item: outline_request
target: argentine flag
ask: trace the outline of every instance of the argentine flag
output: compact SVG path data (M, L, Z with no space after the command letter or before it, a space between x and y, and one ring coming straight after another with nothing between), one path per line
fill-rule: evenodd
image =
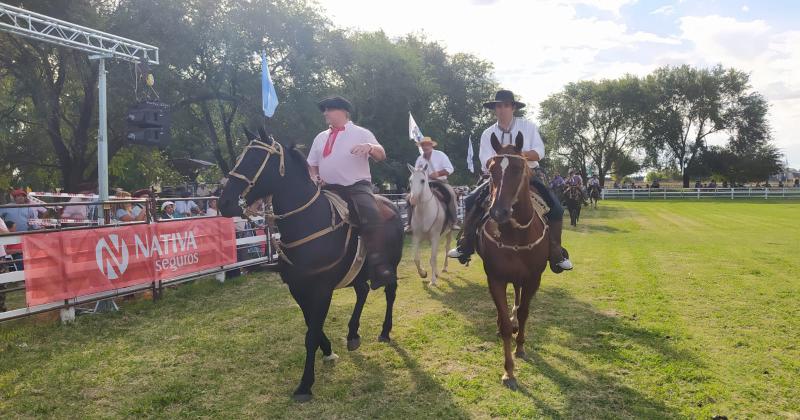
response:
M269 73L267 62L266 52L262 52L262 107L265 117L272 117L279 102L277 96L276 92Z

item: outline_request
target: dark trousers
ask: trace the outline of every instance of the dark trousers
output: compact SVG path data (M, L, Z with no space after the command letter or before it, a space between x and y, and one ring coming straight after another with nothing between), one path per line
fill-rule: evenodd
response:
M356 214L356 218L358 222L360 235L368 252L368 263L374 266L387 264L386 254L384 250L386 245L383 236L383 221L376 201L372 191L372 184L367 181L360 181L352 185L346 186L331 184L326 185L325 188L335 191L344 197L352 206Z
M534 176L530 180L530 186L536 189L543 198L550 209L547 215L549 221L557 221L563 219L564 209L552 190L547 187L538 177ZM487 198L490 190L490 186L489 181L485 181L477 187L465 197L464 201L465 205L465 212L469 213L477 203L481 202Z

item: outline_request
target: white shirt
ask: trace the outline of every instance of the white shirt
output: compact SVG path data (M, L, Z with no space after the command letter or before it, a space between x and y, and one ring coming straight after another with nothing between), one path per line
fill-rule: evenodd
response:
M491 144L491 135L494 133L502 145L513 144L518 133L522 133L523 139L523 146L521 151L525 152L533 150L537 152L541 159L545 156L544 144L539 133L538 126L534 123L523 118L515 117L512 122L508 133L504 133L499 127L498 123L496 123L486 129L482 134L480 144L479 157L481 164L481 168L485 173L487 160L496 154L494 149ZM539 163L535 161L528 161L528 167L533 168L539 167Z
M335 184L345 186L349 186L361 181L371 181L371 177L368 157L352 154L351 150L357 145L365 143L380 145L373 134L374 133L349 121L344 125L344 130L338 133L329 156L324 157L323 153L325 145L331 132L329 128L316 136L309 152L307 160L308 164L319 168L319 174L322 181L328 184Z
M429 160L425 159L423 154L416 159L415 168L419 169L424 167L427 163L426 175L443 170L446 170L450 174L454 173L454 168L448 156L444 152L437 150L432 150L432 152ZM447 175L444 176L436 177L437 180L447 180Z

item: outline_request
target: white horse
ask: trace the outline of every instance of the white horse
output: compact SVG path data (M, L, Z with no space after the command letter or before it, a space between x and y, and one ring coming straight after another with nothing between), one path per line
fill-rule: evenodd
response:
M427 172L427 166L417 169L408 164L411 175L409 179L410 191L408 198L410 204L413 208L411 220L411 227L413 235L414 259L420 278L427 278L427 272L420 266L420 243L423 238L427 238L431 245L431 253L430 262L432 274L430 284L435 286L439 274L437 267L437 258L439 241L442 235L446 234L446 250L450 248L453 222L447 220L447 209L444 203L435 196L431 189ZM442 272L447 272L448 257L445 257Z

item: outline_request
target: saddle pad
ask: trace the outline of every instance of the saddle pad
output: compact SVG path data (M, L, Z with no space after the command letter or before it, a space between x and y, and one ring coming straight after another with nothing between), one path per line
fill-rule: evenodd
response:
M543 216L547 214L551 210L547 204L539 193L531 190L531 200L534 210L538 215Z

